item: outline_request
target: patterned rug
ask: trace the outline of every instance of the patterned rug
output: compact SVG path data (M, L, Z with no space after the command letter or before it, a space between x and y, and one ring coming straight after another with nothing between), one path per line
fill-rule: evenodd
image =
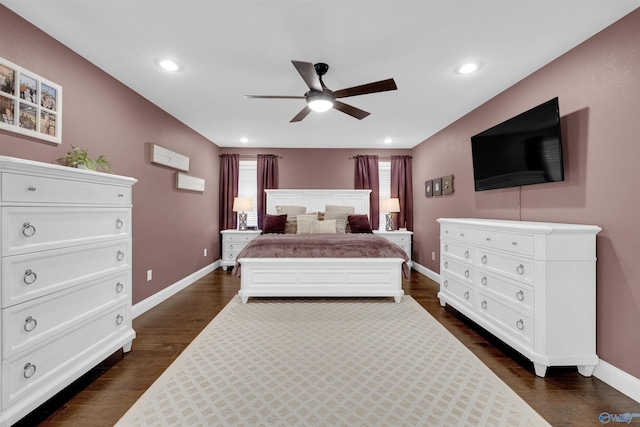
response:
M398 304L386 299L254 299L243 305L237 295L212 321L118 422L118 427L145 426L476 426L549 426L545 421L412 298L405 295Z

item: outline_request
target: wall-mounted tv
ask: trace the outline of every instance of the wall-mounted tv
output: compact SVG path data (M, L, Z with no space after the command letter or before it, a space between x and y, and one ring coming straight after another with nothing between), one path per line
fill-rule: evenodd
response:
M558 98L554 98L489 129L471 137L475 191L478 191L560 181L564 181L563 155Z

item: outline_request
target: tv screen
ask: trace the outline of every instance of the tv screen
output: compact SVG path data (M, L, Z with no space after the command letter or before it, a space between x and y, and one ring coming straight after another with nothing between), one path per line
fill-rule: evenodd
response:
M558 97L544 103L487 130L471 137L475 191L478 191L560 181L564 180L563 158Z

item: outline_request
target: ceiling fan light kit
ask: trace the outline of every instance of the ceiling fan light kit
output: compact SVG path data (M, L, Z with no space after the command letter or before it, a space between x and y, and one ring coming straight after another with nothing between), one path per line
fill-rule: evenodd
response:
M319 112L323 112L327 111L332 108L333 108L335 99L331 94L320 93L314 92L309 92L305 95L308 106L314 111Z
M315 64L298 61L292 61L292 63L308 86L310 90L302 96L280 96L246 95L247 98L292 99L306 99L307 105L289 122L298 122L302 120L312 111L323 112L333 108L355 118L360 120L368 116L370 113L337 100L339 98L368 94L386 91L396 90L397 88L394 79L389 79L344 89L339 90L335 92L327 88L322 80L322 76L327 73L329 66L325 63L319 63Z

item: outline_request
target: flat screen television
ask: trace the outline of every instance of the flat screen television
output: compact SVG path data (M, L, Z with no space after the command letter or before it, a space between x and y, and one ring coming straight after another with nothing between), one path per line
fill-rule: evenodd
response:
M551 182L564 181L564 175L562 144L558 98L554 98L489 129L471 137L475 191L479 191Z

